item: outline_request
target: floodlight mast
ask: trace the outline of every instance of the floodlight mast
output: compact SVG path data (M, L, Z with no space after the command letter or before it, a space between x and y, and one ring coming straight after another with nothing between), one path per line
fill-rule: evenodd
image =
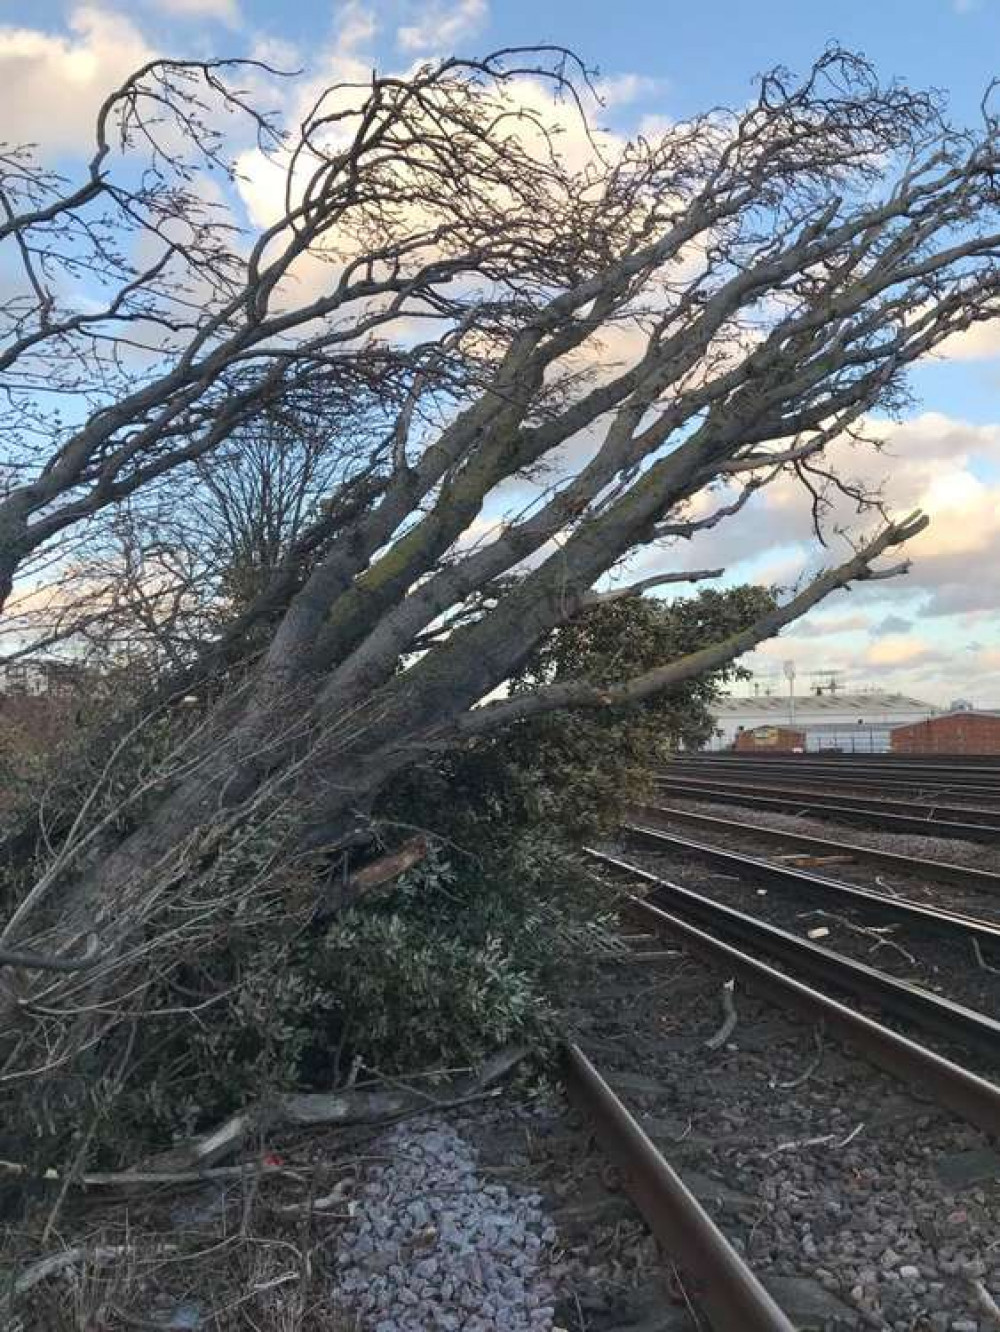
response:
M790 727L794 728L796 719L795 708L796 703L795 696L795 689L796 667L794 660L788 659L783 664L783 672L789 684L789 723Z

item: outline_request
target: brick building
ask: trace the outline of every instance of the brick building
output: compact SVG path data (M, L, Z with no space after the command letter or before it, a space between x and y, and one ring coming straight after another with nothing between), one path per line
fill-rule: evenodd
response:
M876 690L816 690L792 699L786 694L729 695L719 699L714 708L716 729L708 748L723 749L735 746L738 733L766 728L805 732L805 749L841 749L847 752L888 752L892 728L897 726L922 721L938 711L933 705L898 693Z
M891 751L903 753L932 753L954 755L1000 755L1000 712L963 709L940 714L922 721L894 727L891 738Z

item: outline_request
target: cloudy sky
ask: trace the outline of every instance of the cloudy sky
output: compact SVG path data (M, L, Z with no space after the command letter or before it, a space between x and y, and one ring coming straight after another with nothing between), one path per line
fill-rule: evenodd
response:
M151 55L261 56L320 80L361 68L400 68L431 54L480 53L504 45L553 41L572 47L602 75L608 127L624 133L649 121L679 118L721 102L734 106L750 95L752 75L778 63L800 70L832 39L865 52L885 75L948 91L956 119L974 119L984 86L1000 74L1000 0L840 0L836 6L806 5L797 0L702 0L696 6L674 0L619 0L613 5L571 0L441 0L298 0L293 4L270 0L0 0L0 134L9 141L37 141L66 168L88 147L90 115L110 88ZM986 327L914 373L915 407L905 423L872 423L886 440L883 453L844 459L851 473L886 483L886 493L900 512L923 506L933 517L932 527L912 545L915 568L907 579L843 593L755 657L762 671L793 657L801 677L820 668L841 669L847 683L898 688L940 704L959 696L1000 708L1000 331ZM691 567L725 562L731 582L752 578L789 585L824 558L811 539L807 506L793 489L774 487L730 526L683 555Z

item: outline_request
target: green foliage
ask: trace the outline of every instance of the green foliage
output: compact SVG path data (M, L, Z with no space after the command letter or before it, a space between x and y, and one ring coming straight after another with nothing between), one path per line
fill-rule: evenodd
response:
M548 1010L533 983L533 978L512 959L512 940L490 933L479 942L464 938L445 927L430 927L401 913L371 915L353 910L337 921L309 969L325 989L327 1021L315 1034L313 1064L329 1048L353 1050L370 1067L392 1072L458 1064L473 1064L509 1041L541 1036Z
M532 828L569 841L614 827L625 805L647 793L650 776L677 747L698 748L712 736L712 705L724 684L741 673L734 665L685 682L646 701L621 708L556 712L527 720L424 765L401 778L385 796L381 812L444 835L483 861L508 859L510 846ZM603 685L671 661L737 632L774 605L770 594L756 587L740 587L721 592L711 591L671 603L634 599L606 602L556 630L524 665L510 686L515 693L558 681L583 679Z
M523 723L415 768L384 791L374 815L388 847L418 828L433 834L435 851L398 883L336 916L326 932L308 927L318 888L316 866L291 857L282 813L262 806L192 875L153 930L153 938L187 938L186 953L168 956L142 997L146 1011L160 1014L121 1032L120 1066L132 1069L122 1086L104 1086L98 1077L68 1080L54 1092L66 1105L47 1107L55 1133L42 1132L43 1155L61 1156L67 1125L95 1124L92 1152L100 1163L121 1164L177 1136L197 1131L275 1088L336 1086L355 1058L390 1075L422 1068L472 1064L510 1040L543 1044L558 1031L561 996L573 991L581 960L574 928L603 910L576 855L580 840L612 829L625 802L643 795L652 771L676 744L699 745L711 731L710 704L732 668L629 708L554 714ZM724 637L766 609L770 599L754 589L737 589L667 604L634 600L606 603L552 634L511 684L515 691L556 680L583 678L602 683L634 674ZM140 732L126 762L103 777L95 807L118 820L124 795L160 779L196 718L163 716ZM192 937L188 918L210 902L203 936ZM86 791L85 774L76 771L65 787Z
M667 603L653 599L624 598L600 604L556 630L539 648L512 683L513 693L558 681L583 679L598 684L611 684L682 657L731 636L774 607L773 595L760 587L744 586L722 591L706 589L694 596ZM690 680L641 703L596 714L607 729L615 730L641 717L659 727L665 746L694 748L704 744L711 735L710 705L718 696L722 685L740 674L740 667L734 664Z

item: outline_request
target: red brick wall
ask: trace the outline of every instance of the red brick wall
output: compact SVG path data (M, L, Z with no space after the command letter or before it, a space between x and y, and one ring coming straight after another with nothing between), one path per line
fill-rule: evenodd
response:
M948 715L894 728L892 732L891 747L894 752L915 753L964 754L1000 754L1000 716L965 712Z

